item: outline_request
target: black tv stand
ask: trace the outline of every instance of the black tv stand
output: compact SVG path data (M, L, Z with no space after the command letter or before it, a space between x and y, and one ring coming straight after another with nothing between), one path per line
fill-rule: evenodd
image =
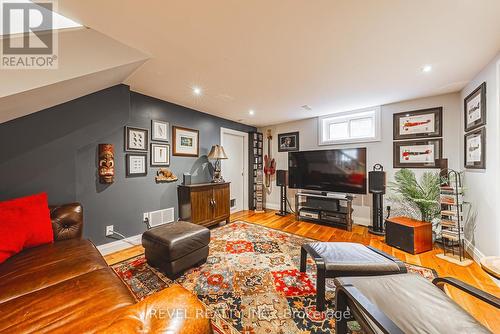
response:
M295 196L295 216L298 221L303 220L322 223L325 224L343 228L348 231L352 231L352 203L353 197L347 194L327 193L318 193L298 192Z

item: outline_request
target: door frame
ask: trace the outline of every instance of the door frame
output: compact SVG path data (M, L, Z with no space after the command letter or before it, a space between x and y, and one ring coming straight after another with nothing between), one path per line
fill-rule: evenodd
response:
M243 190L244 194L243 199L243 210L249 210L248 197L249 182L248 177L249 151L248 153L248 133L241 131L220 127L220 140L221 146L224 146L223 139L224 141L224 134L228 134L238 136L243 138L244 146L244 158L243 165L244 163L243 176Z

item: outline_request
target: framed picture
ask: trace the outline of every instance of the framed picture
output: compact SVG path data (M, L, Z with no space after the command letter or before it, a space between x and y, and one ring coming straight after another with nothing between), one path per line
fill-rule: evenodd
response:
M159 141L168 142L169 140L169 123L167 122L156 120L152 120L151 129L151 140L154 141Z
M162 144L152 143L151 146L151 166L169 166L170 164L170 145L168 144Z
M486 169L486 129L487 128L483 127L472 132L465 134L464 143L464 162L465 168L472 169Z
M486 82L484 82L464 99L464 124L465 132L470 131L486 124Z
M142 176L146 176L147 174L147 154L127 154L126 157L126 176L129 177Z
M278 134L278 152L286 152L299 151L299 132L292 132L290 133Z
M125 151L143 151L148 152L148 131L147 129L125 126Z
M442 159L442 139L430 139L426 140L421 140L393 142L393 168L438 168L435 162L436 159Z
M173 126L173 156L198 157L199 155L199 131L191 129Z
M433 108L413 111L397 113L393 115L393 136L394 140L411 139L438 137L442 137L442 130L443 126L442 115L442 107Z

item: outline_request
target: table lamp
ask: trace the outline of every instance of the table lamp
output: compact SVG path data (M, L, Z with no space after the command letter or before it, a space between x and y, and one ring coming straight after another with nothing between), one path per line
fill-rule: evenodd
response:
M208 159L216 160L214 166L213 183L219 183L224 182L224 180L221 175L221 159L228 159L228 158L222 146L218 145L213 145L209 154L208 155Z

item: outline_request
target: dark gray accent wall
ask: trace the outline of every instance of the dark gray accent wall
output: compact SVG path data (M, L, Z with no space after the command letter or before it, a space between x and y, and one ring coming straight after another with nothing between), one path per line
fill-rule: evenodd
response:
M191 172L194 182L205 182L210 180L211 168L206 157L212 145L220 142L220 128L224 127L246 132L255 131L255 128L220 118L130 91L128 86L119 85L0 125L0 201L44 191L48 193L51 205L77 201L84 205L84 235L98 245L113 241L105 236L105 225L114 225L115 230L127 236L138 235L146 229L142 221L142 213L174 206L177 215L177 186L181 181L183 172ZM172 157L170 168L179 178L179 182L156 184L154 178L157 168L148 167L148 175L144 177L126 178L125 173L124 126L128 125L151 129L151 119L164 120L176 125L200 130L200 158ZM115 182L110 185L99 184L97 176L97 146L100 142L115 144ZM150 157L148 152L148 165Z

